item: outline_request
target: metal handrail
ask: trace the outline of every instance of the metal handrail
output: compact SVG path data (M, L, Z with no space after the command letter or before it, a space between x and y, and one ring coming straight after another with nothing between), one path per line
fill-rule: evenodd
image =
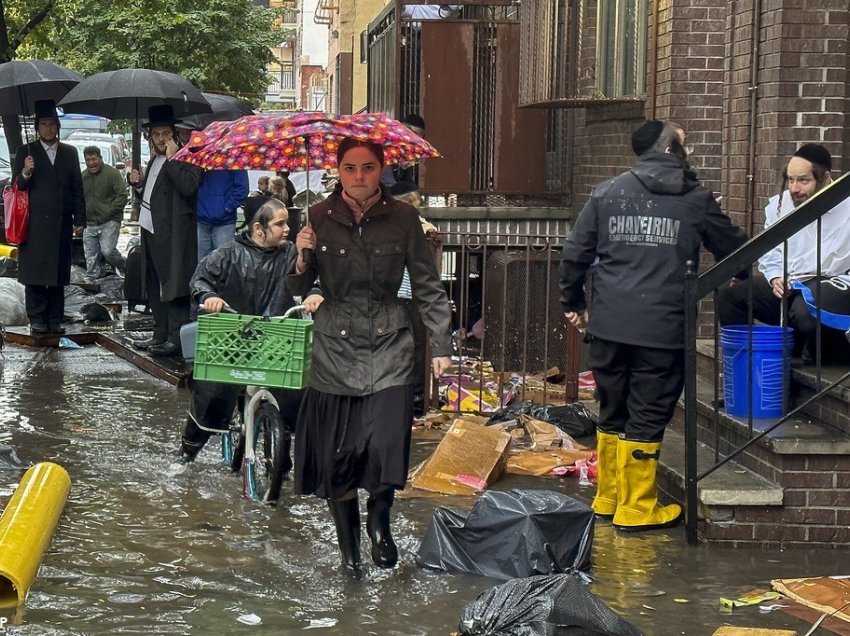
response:
M756 437L746 442L702 474L698 474L697 457L697 367L696 363L697 313L699 301L742 271L747 270L762 256L772 249L785 242L801 230L819 219L837 205L850 197L850 179L847 173L832 183L789 214L781 218L762 233L752 238L732 253L701 274L696 273L696 262L688 261L685 279L685 376L684 399L686 482L686 537L690 545L698 545L698 499L697 484L702 479L778 426L795 412L833 388L845 379L846 375L824 388L793 412Z

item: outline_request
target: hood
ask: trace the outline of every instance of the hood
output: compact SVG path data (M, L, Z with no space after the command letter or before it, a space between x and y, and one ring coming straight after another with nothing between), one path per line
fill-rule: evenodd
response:
M682 194L694 189L699 185L698 179L695 172L683 161L674 155L657 152L650 152L641 156L637 163L632 167L631 172L647 189L654 193L665 194Z

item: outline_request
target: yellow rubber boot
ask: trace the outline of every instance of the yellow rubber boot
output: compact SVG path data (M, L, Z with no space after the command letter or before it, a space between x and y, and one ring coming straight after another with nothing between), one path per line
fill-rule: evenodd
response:
M617 506L613 521L614 526L623 531L639 531L673 526L679 522L682 512L681 506L674 504L660 506L658 502L656 472L661 446L661 442L642 442L619 439L617 450Z
M597 491L592 503L592 509L597 515L605 517L612 517L615 513L617 506L617 452L619 435L608 433L597 430Z

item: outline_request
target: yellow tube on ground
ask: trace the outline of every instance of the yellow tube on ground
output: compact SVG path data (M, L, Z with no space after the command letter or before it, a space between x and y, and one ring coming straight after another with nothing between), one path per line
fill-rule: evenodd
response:
M27 471L0 518L0 607L13 607L23 603L57 525L69 493L71 482L67 471L57 464L45 462L34 465Z
M0 257L5 257L17 260L18 249L17 247L3 244L0 244Z

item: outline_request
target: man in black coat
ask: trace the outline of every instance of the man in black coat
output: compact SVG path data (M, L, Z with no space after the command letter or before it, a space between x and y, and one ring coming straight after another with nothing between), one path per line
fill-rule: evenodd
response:
M723 214L710 190L701 186L687 162L684 129L670 122L648 121L633 134L632 145L638 160L630 170L595 187L563 246L561 266L561 301L568 321L590 335L589 361L600 395L600 415L597 434L598 472L597 493L592 506L597 515L613 518L613 525L622 530L643 530L677 523L682 511L678 504L659 505L656 487L656 468L664 433L684 385L684 293L686 261L697 261L701 244L720 260L746 241L746 235ZM587 308L585 297L585 275L592 268L592 308Z
M19 189L28 191L30 208L27 239L18 249L18 281L25 285L26 309L33 334L64 333L62 325L64 310L64 286L70 282L73 233L85 226L85 210L80 165L76 148L59 142L59 121L53 100L35 102L35 123L38 139L19 148L16 154L13 174Z
M143 179L137 167L131 171L130 182L141 196L139 223L141 227L141 244L145 259L144 279L149 303L154 319L154 330L152 339L132 343L136 348L147 349L152 355L175 356L181 354L180 327L190 321L190 293L189 282L197 265L197 238L196 195L203 173L202 169L182 162L169 160L178 149L174 116L170 106L155 106L150 109L147 129L152 148L152 154Z

